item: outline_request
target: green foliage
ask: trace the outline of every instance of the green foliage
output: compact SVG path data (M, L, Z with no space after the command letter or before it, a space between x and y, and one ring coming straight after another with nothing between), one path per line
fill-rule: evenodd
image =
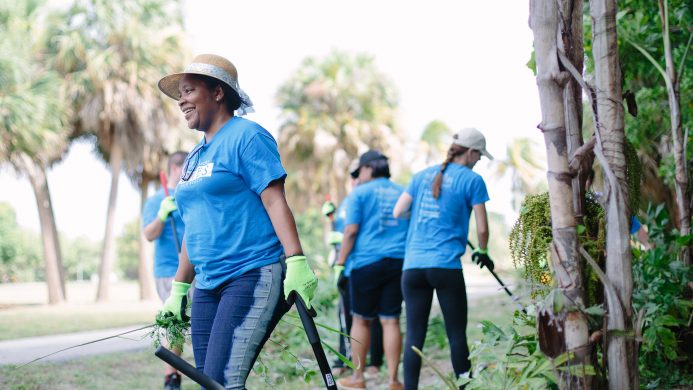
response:
M17 222L15 210L8 203L0 202L0 283L7 282L24 282L40 280L43 276L41 245L37 245L40 241L39 237L34 233L20 227Z
M169 313L169 315L159 312L156 316L154 325L148 336L153 339L153 343L155 348L162 345L162 338L167 342L164 345L173 349L183 351L186 341L190 339L190 327L191 325L189 321L181 321Z
M300 214L295 214L296 223L304 252L311 261L311 265L318 263L324 263L328 256L329 250L325 242L323 234L324 230L324 217L317 206L309 208Z
M22 166L17 159L19 155L26 155L45 165L60 157L65 145L67 114L66 101L61 98L62 80L56 72L46 66L45 56L50 37L47 33L47 27L50 15L46 16L45 1L18 0L0 2L0 34L3 38L0 42L0 50L3 54L0 58L0 108L0 137L3 141L0 145L0 161L9 161L17 170L22 171Z
M537 195L530 195L526 197L522 205L519 217L512 228L509 237L509 246L514 265L518 267L523 267L524 277L529 283L532 290L532 296L545 295L549 290L545 287L552 285L551 267L549 255L549 246L552 240L552 230L549 197L548 192ZM604 258L603 251L606 236L604 211L592 192L588 192L585 199L586 213L584 220L584 224L577 227L578 240L599 264L603 264ZM588 305L594 304L599 300L597 294L599 283L597 276L592 270L584 269Z
M63 264L65 268L66 276L66 280L82 280L89 279L91 275L95 274L98 270L99 259L101 252L101 246L99 242L83 236L71 240L64 238L61 239L61 246L63 254Z
M466 383L468 389L558 389L558 383L554 369L559 367L563 368L568 356L562 355L553 360L548 358L541 352L536 332L536 321L534 315L526 315L516 310L513 324L502 328L489 321L482 321L483 338L481 342L473 346L470 355L473 364L472 371L472 378L461 378L459 384Z
M686 340L693 341L693 330L690 323L690 314L693 309L693 302L685 297L689 290L688 284L693 280L693 274L690 266L686 267L677 258L683 243L676 231L672 231L666 227L671 222L663 205L648 208L647 218L649 234L653 248L646 251L635 250L633 262L633 280L634 284L633 305L635 312L642 316L640 333L642 337L639 358L641 382L648 384L648 388L661 387L667 388L693 385L693 369L691 365L691 357L690 344L686 346Z
M139 249L140 244L139 239L141 223L139 217L124 226L123 232L117 239L117 261L116 268L121 277L128 279L137 279L139 272Z

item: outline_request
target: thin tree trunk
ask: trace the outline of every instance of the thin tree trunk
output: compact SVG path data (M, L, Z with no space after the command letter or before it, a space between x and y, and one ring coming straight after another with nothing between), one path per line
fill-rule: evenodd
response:
M680 104L679 82L673 58L669 36L668 9L668 1L658 0L663 33L664 53L666 69L668 100L669 105L675 167L675 184L676 200L678 207L678 224L681 237L691 233L690 219L691 215L690 202L690 193L685 155ZM681 254L681 258L685 265L690 265L691 246L685 246ZM686 66L682 61L680 67Z
M564 316L564 333L566 349L576 355L571 364L590 364L588 329L586 317L577 307L582 304L584 295L580 265L578 261L576 222L573 204L572 186L568 166L566 131L566 121L564 109L564 88L570 77L567 73L560 71L558 61L558 28L559 18L556 0L533 0L530 4L530 24L534 34L534 43L537 68L537 79L542 115L542 120L539 127L543 132L547 151L548 179L553 241L551 245L551 257L558 287L567 298L565 306L560 313L553 313ZM560 386L564 389L578 389L589 388L590 382L583 381L580 377L569 372L560 372Z
M48 296L50 304L59 304L65 302L65 290L63 276L65 271L61 272L62 264L59 240L55 226L55 221L45 169L35 162L28 155L20 155L20 166L29 179L35 196L39 216L44 257L45 277L48 288Z
M111 146L109 162L112 176L111 181L111 187L109 197L105 230L103 246L103 250L99 273L99 280L96 301L101 302L110 300L110 276L112 272L116 257L115 238L113 231L119 178L122 166L123 152L120 144L117 139L114 139Z
M606 159L611 183L606 192L606 201L609 205L606 211L606 275L617 291L620 302L608 302L608 306L620 305L623 310L624 319L618 319L611 311L607 317L607 327L610 334L606 338L607 345L608 379L610 389L630 389L637 388L637 362L633 340L625 337L627 331L632 330L632 293L633 287L629 228L631 212L628 208L628 191L626 179L624 116L622 101L621 74L618 55L616 20L617 7L616 0L590 0L590 10L593 26L593 53L595 68L595 88L597 99L598 122L595 124L601 140L597 147ZM607 301L614 299L607 295Z
M140 227L138 236L139 248L139 254L138 277L140 292L140 300L151 300L155 299L154 282L152 271L152 263L151 252L149 249L149 244L144 235L143 229ZM140 186L141 201L140 210L142 210L148 197L149 181L144 177Z
M582 0L559 0L559 7L560 22L559 26L560 34L557 47L564 52L576 69L582 70L584 59L582 16ZM563 94L566 122L568 155L571 160L576 150L583 145L582 128L582 90L577 81L571 78L565 87ZM573 196L573 202L576 216L580 224L585 213L584 201L585 189L584 184L589 171L582 168L572 180Z

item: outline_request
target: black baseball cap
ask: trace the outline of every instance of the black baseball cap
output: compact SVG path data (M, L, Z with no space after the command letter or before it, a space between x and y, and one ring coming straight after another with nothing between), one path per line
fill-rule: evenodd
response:
M377 150L369 150L360 156L359 163L357 168L351 172L351 177L356 178L359 176L360 168L367 165L372 162L379 160L387 160L387 157Z

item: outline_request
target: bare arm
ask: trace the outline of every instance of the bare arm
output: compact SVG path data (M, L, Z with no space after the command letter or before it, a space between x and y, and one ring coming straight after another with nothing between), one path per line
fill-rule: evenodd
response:
M356 238L358 234L360 225L356 224L350 224L345 226L344 234L340 250L339 251L339 256L336 262L337 265L344 265L349 255L353 248Z
M395 218L398 218L406 216L411 207L412 199L411 195L404 191L399 198L393 210L393 214Z
M478 244L478 248L483 249L487 249L489 234L488 221L486 209L484 202L473 206L475 218L477 234Z
M179 262L177 271L174 280L179 282L190 283L192 282L195 276L195 272L193 267L189 260L189 257L187 251L185 238L183 238L181 248L181 252L179 255Z
M642 244L645 249L648 250L652 248L651 244L649 242L649 235L642 225L641 225L640 229L636 232L638 241Z
M281 179L271 183L261 194L261 199L270 219L274 229L283 247L287 257L303 253L296 226L295 220L286 200L284 190L284 183Z
M162 233L164 229L164 223L159 218L155 218L154 220L143 229L143 233L146 239L151 242L159 238Z

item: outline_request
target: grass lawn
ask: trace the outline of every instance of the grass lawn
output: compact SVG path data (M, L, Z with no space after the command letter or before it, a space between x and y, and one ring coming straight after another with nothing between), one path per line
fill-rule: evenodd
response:
M146 324L152 322L156 312L161 306L159 301L139 302L136 282L126 282L114 283L112 287L112 300L107 303L95 304L94 299L96 292L96 285L88 282L70 282L68 286L68 303L60 305L48 305L44 303L47 295L44 283L10 284L0 284L0 341L12 339L108 328L139 324Z
M17 390L44 389L152 389L162 387L163 363L154 356L152 349L143 352L114 354L56 363L36 363L20 369L13 366L0 366L0 388ZM297 366L301 365L310 370L319 370L312 359L312 352L301 330L285 323L280 324L260 356L260 361L255 367L256 371L249 378L248 387L254 389L270 388L291 390L324 388L320 377L316 376L309 386L302 379L305 370ZM482 336L478 325L482 319L490 320L500 325L511 323L514 305L507 296L499 294L494 296L482 298L472 303L469 312L468 336L470 345ZM446 374L452 373L443 324L435 320L438 314L434 311L424 353L435 361L436 366ZM424 367L420 389L442 389L442 382L435 376L430 368ZM386 375L383 371L379 376L368 382L372 389L386 384ZM321 329L323 336L330 345L335 345L336 336ZM183 389L195 389L200 388L185 377ZM192 363L191 347L187 346L184 358ZM258 368L264 365L268 372L264 377L258 374ZM321 315L317 320L328 325L336 325ZM0 328L4 328L5 319L3 314L0 318ZM143 323L149 322L151 318L143 315ZM335 317L334 313L326 313L330 317ZM288 317L289 322L299 322ZM138 318L133 314L132 319Z

